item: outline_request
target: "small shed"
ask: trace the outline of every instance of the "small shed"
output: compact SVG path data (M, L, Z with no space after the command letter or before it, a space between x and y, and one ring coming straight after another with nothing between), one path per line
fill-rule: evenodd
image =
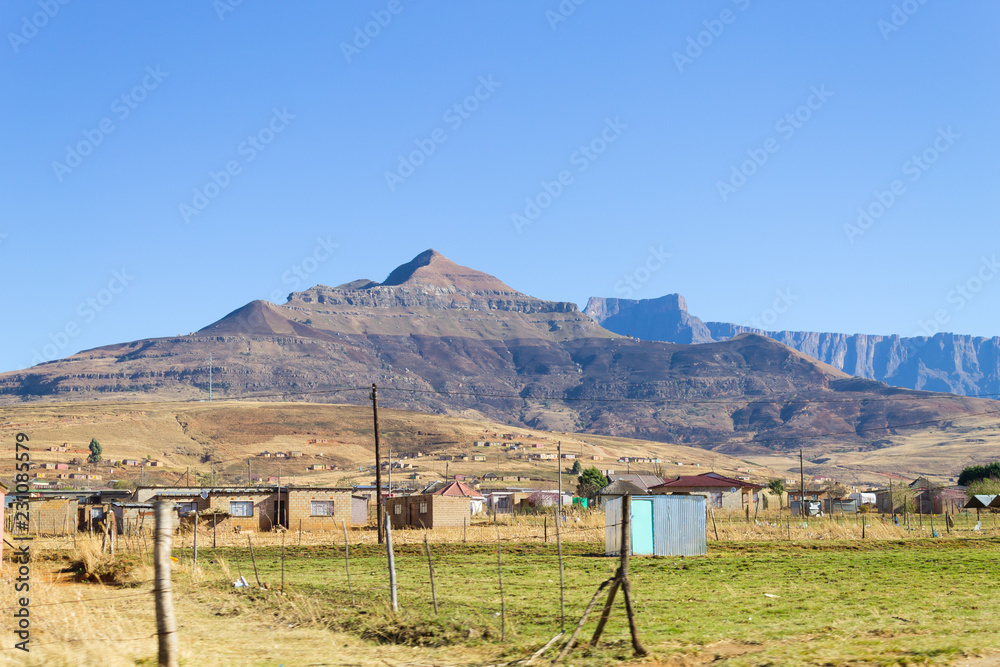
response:
M994 506L993 504L999 496L993 495L972 495L964 506L965 508L978 509L984 509L984 508L1000 506L1000 504Z
M635 555L684 556L707 555L706 497L699 495L644 495L631 497L631 553ZM606 556L620 553L623 497L609 499L605 504L605 526Z

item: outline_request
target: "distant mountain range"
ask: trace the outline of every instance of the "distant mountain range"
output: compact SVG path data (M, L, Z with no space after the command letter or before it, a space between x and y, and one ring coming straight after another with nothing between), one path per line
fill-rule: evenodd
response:
M943 333L928 337L914 337L790 331L767 331L730 323L705 322L689 313L684 298L676 293L655 299L637 300L593 297L584 311L609 331L645 340L679 343L708 343L725 341L746 333L763 335L854 376L873 379L898 387L971 396L995 395L1000 393L1000 337L985 338Z
M516 291L493 276L458 265L431 249L396 269L381 283L363 278L334 288L320 285L290 295L283 305L254 300L194 334L107 345L23 370L0 374L0 399L4 402L109 399L208 399L210 372L214 399L257 398L367 404L370 385L378 382L380 403L389 407L485 419L543 429L597 433L695 445L734 454L825 442L843 451L880 447L903 426L919 423L941 424L995 409L996 402L944 394L908 391L850 375L768 338L748 332L717 343L710 328L688 315L679 296L660 303L658 312L632 302L593 301L588 312L613 327L644 322L645 328L628 327L637 338L687 337L683 344L629 338L603 328L571 303L544 301Z

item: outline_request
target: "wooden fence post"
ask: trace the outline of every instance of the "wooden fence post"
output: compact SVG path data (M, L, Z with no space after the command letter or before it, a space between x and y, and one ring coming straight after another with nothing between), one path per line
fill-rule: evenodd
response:
M631 527L630 522L631 496L626 494L624 498L623 509L623 540L620 570L621 586L624 596L633 648L636 655L643 656L647 654L646 649L639 642L631 597L631 589L628 574L629 559L631 548Z
M258 587L263 588L263 587L259 578L259 574L256 562L254 550L252 544L251 538L249 534L247 534L248 542L253 565L254 569L255 576Z
M434 571L426 528L424 534L425 549L428 562L433 606L435 615L438 615L438 606L436 596L436 590L434 576Z
M390 588L391 604L394 612L398 612L396 574L392 541L391 522L391 517L387 511L384 518L384 528L390 579Z
M557 514L555 521L560 578L560 613L561 623L560 632L565 633L565 615L564 592L565 588L564 573L564 567L561 543L561 517L558 515L559 509L557 504L556 509Z
M285 535L286 531L283 530L281 533L281 577L280 592L283 593L285 574Z
M349 590L352 600L352 606L355 606L355 600L351 580L349 564L349 547L348 534L346 526L346 520L342 520L343 526L345 542L345 566Z
M503 592L502 565L501 560L501 541L500 537L499 526L497 526L497 552L498 574L499 588L501 608L500 612L501 624L501 643L504 643L506 635L505 612L505 602Z
M172 600L171 575L170 569L171 563L172 518L174 506L173 502L158 499L155 504L156 533L155 538L155 585L154 590L158 640L158 664L162 667L178 667L178 657L176 625Z
M197 566L198 554L198 514L196 510L194 513L194 521L193 544L193 565Z

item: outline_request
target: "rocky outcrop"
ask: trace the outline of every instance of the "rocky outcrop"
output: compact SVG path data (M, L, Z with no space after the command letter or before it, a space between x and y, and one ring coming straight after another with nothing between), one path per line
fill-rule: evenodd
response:
M213 397L367 404L371 383L378 383L381 406L486 419L497 422L689 444L731 453L800 447L803 440L856 450L872 448L902 425L951 420L988 411L996 403L949 395L908 391L851 376L772 339L744 332L724 341L688 344L642 340L612 333L568 303L543 301L516 291L493 277L455 264L430 250L395 271L387 282L357 281L336 288L320 286L292 294L284 305L253 301L194 334L104 346L25 370L0 374L0 401L127 399L207 399L211 356ZM681 297L662 298L644 313L642 302L592 301L588 310L613 323L646 325L645 335L695 342L735 332L719 331L689 315ZM814 347L839 347L817 340Z
M928 337L911 337L790 331L765 331L731 323L705 322L687 312L686 304L680 295L669 295L658 299L632 300L592 298L584 311L604 327L616 333L643 339L677 343L726 341L747 332L766 336L851 375L878 380L897 387L972 396L1000 394L1000 337L986 338L943 333Z

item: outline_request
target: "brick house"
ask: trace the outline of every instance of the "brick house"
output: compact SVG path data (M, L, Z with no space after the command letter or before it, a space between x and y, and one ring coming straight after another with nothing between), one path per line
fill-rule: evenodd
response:
M286 487L283 491L283 495L287 496L287 526L297 530L301 520L302 531L325 531L341 529L344 521L351 526L354 522L352 508L352 489L333 487Z
M396 529L411 528L457 527L465 525L471 514L469 497L434 494L418 494L416 495L386 499L386 510L389 514L392 527Z

